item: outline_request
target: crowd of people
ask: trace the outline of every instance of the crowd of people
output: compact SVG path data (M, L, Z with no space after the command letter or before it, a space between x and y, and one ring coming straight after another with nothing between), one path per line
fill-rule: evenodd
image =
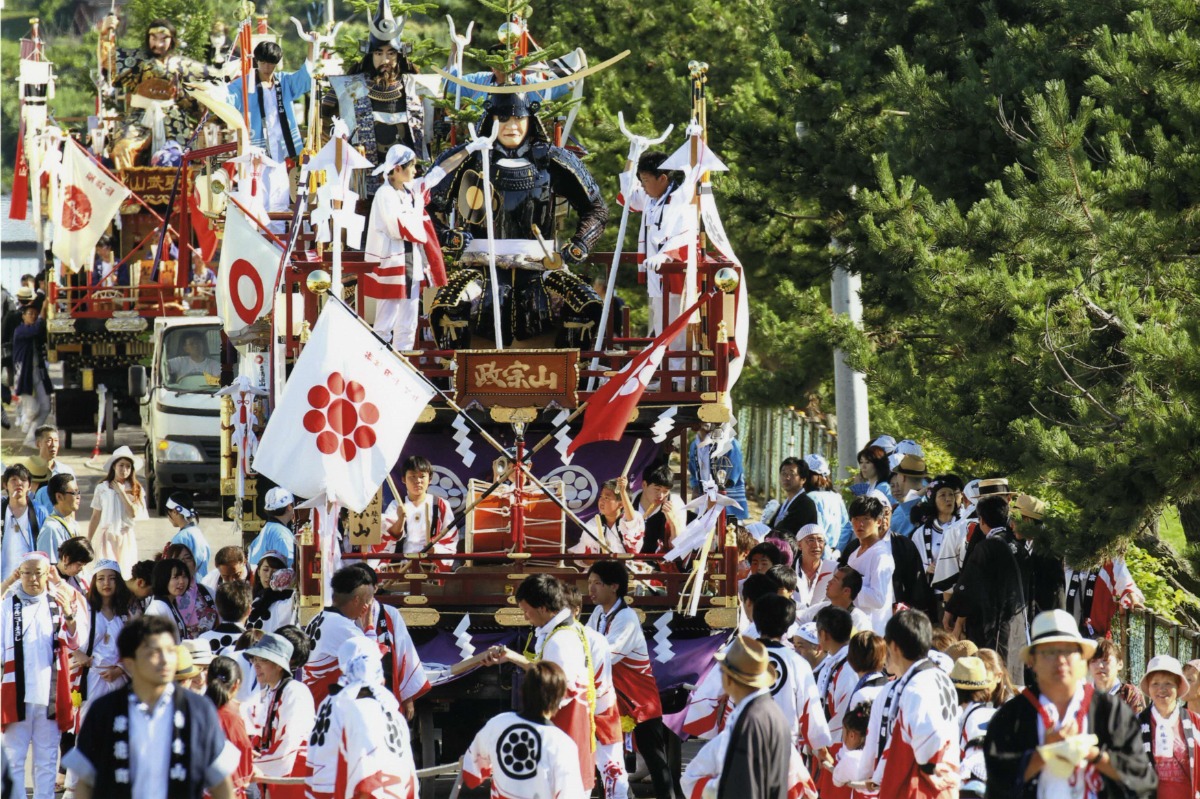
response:
M787 458L780 467L783 498L739 525L739 623L678 715L665 713L642 621L631 605L631 585L645 577L619 559L589 561L574 580L547 574L528 575L513 596L533 634L523 652L493 646L471 668L502 666L521 673L522 690L514 708L484 723L462 759L462 781L470 787L491 780L493 796L630 796L631 772L641 766L656 796L872 797L877 796L1195 796L1200 664L1156 656L1138 685L1122 681L1122 652L1107 634L1115 608L1140 596L1120 558L1089 572L1068 568L1043 548L1037 530L1045 505L997 480L928 475L919 444L882 439L864 448L848 506L835 489L824 457ZM431 682L399 610L377 596L380 578L369 561L355 560L331 576L331 603L302 628L297 615L295 497L276 487L263 497L268 522L250 545L210 549L191 496L173 493L165 507L176 533L157 559L138 561L135 528L146 511L137 458L125 447L114 452L95 491L87 530L75 519L82 503L76 476L58 458L57 430L37 429L38 456L3 472L3 723L6 777L21 783L30 760L35 798L51 799L58 781L74 796L412 797L419 785L408 725ZM687 521L669 468L657 463L644 475L642 494L632 497L624 477L604 485L594 537L615 552L663 552ZM404 463L404 491L382 520L392 549L457 548L449 505L429 492L430 463L417 456ZM705 742L684 767L679 740L685 735Z

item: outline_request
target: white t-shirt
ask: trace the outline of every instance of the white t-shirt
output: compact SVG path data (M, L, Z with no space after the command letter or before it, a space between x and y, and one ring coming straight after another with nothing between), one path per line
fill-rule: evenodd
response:
M871 546L864 552L861 546L849 556L847 564L861 575L863 579L862 587L854 603L870 617L872 630L879 635L883 635L887 623L893 614L895 599L892 579L895 569L890 539L885 536Z

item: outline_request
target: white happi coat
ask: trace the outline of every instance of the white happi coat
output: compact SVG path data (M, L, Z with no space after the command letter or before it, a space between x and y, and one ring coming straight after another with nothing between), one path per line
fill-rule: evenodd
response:
M957 772L960 757L957 696L949 677L942 669L935 667L917 671L924 661L917 662L903 675L878 694L873 702L859 779L869 779L880 785L880 796L899 795L912 796L916 799L950 795L945 791L934 790L929 777L919 767L928 764L945 764ZM891 729L886 748L880 751L881 730L885 724ZM883 714L888 697L895 694L888 721Z
M255 765L264 775L276 777L303 776L306 772L308 742L314 726L315 712L312 694L304 683L295 679L287 679L281 687L269 688L263 684L244 713L247 719L247 733L256 749ZM283 694L275 708L275 717L272 723L272 742L264 751L260 751L260 742L267 730L268 718L276 693L281 690Z
M370 613L370 621L364 632L369 639L376 641L385 656L390 650L392 657L391 674L385 674L385 678L393 689L396 697L401 702L414 699L429 690L431 686L416 648L402 616L397 608L374 601Z
M475 737L463 758L463 778L467 788L474 788L491 779L491 799L576 799L587 795L580 779L579 752L572 738L552 724L532 722L514 712L505 712L491 719Z
M826 588L839 566L838 562L833 559L824 559L819 563L815 579L811 585L799 564L796 569L798 580L797 589L794 593L798 613L826 599Z
M633 520L626 519L622 510L615 525L607 525L599 513L589 522L586 530L582 533L579 541L566 551L575 554L599 554L604 551L598 541L603 540L608 552L615 554L640 553L645 531L645 524L642 513L635 511Z
M347 687L325 700L318 710L309 745L307 786L309 799L353 799L358 796L368 795L377 799L417 799L418 783L407 722L394 696L381 687L368 696L360 696L363 685L359 683Z
M821 705L819 691L810 665L788 645L773 641L763 641L769 658L776 668L776 680L770 688L772 697L792 727L797 748L810 747L814 750L828 747L833 743L825 713Z
M616 696L612 680L612 655L607 639L596 630L584 626L583 630L588 642L594 672L596 735L599 743L619 743L622 739Z
M311 620L305 632L313 643L313 648L309 658L302 670L303 680L310 690L315 703L319 703L328 695L330 686L334 684L341 675L338 659L339 648L352 637L365 636L364 631L352 620L330 608L326 608Z

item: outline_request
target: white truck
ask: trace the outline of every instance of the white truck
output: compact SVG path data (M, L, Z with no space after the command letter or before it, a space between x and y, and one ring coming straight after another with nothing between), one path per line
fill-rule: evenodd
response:
M220 389L222 333L220 319L215 316L175 316L155 318L153 334L153 361L148 374L144 366L136 365L129 368L129 394L140 402L142 427L147 439L145 456L150 495L159 515L164 515L167 498L176 490L187 490L203 500L220 500L221 401L216 392Z

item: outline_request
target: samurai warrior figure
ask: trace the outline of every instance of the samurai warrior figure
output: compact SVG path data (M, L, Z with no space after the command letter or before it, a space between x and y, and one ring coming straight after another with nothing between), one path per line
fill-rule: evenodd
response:
M490 179L493 191L495 250L503 343L534 338L559 327L555 346L585 348L595 339L603 300L588 283L565 267L581 263L602 234L609 212L596 182L578 156L551 143L536 114L539 105L522 94L497 94L487 103L481 130L489 133L498 122L499 134L490 154ZM429 207L442 244L448 250L461 252L456 268L437 295L429 318L439 344L443 349L469 348L472 333L494 338L492 302L481 152L454 166L431 191ZM557 254L553 250L556 208L561 200L574 209L579 218L573 234ZM444 152L436 164L450 163L465 145ZM449 222L457 214L457 227Z
M172 140L182 146L189 140L199 106L181 93L185 83L204 81L219 82L219 74L215 69L174 53L179 43L175 27L169 20L159 19L150 23L143 47L136 50L117 49L115 59L115 74L111 79L112 86L129 93L129 109L114 139L112 156L117 169L126 169L136 165L141 156L159 152Z
M379 6L370 26L369 40L360 48L365 57L347 75L329 78L333 90L322 97L322 116L328 120L336 113L351 127L351 141L361 148L366 157L375 165L383 164L390 146L401 143L413 150L420 159L428 159L425 136L425 111L414 77L416 70L407 58L412 48L401 39L405 19L395 20L388 0L379 0ZM368 175L364 197L371 199L385 180L380 175Z

